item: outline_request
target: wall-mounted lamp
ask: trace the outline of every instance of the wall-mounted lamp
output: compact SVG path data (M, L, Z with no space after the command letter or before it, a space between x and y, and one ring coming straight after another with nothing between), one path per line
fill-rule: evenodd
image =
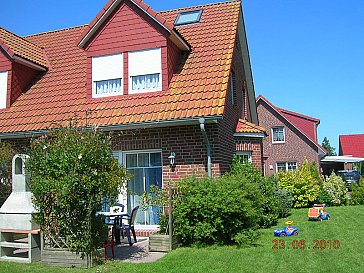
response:
M175 162L175 160L176 154L173 152L171 152L170 156L168 158L170 161L170 165L173 166Z

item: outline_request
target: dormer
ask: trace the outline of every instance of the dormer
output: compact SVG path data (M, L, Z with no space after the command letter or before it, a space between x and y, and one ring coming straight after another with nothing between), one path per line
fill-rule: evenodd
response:
M79 47L85 50L87 57L87 86L88 98L98 98L114 96L119 96L152 92L162 92L167 90L174 71L182 52L190 52L190 46L175 29L173 24L168 22L153 10L141 0L110 0L91 23L83 34L78 43Z
M35 79L42 73L46 72L48 65L44 52L42 48L0 27L0 109L4 109L10 107L22 93L26 92Z

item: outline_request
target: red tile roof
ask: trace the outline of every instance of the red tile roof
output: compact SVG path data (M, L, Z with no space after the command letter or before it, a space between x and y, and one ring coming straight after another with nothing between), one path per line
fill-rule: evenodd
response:
M299 129L303 132L311 139L316 141L317 143L316 127L320 124L320 120L315 118L304 115L294 112L280 108L276 108L281 112L282 115Z
M354 157L364 157L364 134L356 134L354 135L340 135L339 138L340 151L340 155L345 155L349 156L350 155Z
M10 32L0 27L0 46L12 57L15 55L33 63L39 65L43 66L45 68L49 66L46 59L44 50L40 46L30 42L29 41Z
M271 107L271 108L288 122L296 128L305 136L316 146L322 151L326 154L326 150L318 143L317 138L317 127L321 121L319 119L308 116L291 111L281 108L277 107L260 94L257 99L256 98L257 103L261 100Z
M254 124L246 120L240 119L239 119L235 132L238 133L247 133L262 134L267 135L266 129L261 126Z
M52 126L66 125L69 119L75 117L84 122L87 120L88 125L101 126L125 125L130 124L179 120L204 116L218 116L223 115L226 95L236 33L241 7L240 1L233 1L164 12L160 13L167 21L173 23L178 13L183 10L203 9L201 23L176 27L179 32L193 48L180 72L174 75L167 91L111 97L100 99L86 99L86 53L76 45L80 36L89 26L83 26L29 36L24 38L32 44L44 46L51 66L48 72L24 94L18 98L10 108L0 111L0 133L8 133L26 131L45 130Z

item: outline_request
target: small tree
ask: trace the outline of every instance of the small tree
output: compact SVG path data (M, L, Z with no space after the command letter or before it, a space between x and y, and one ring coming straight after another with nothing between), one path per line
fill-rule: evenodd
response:
M345 183L340 176L337 176L333 171L330 176L326 176L324 181L323 182L323 190L328 194L331 199L331 203L335 205L341 205L345 199L347 190L345 184Z
M12 159L15 153L13 149L10 144L4 142L0 142L0 208L11 192L11 171Z
M115 200L123 186L127 171L119 165L117 161L113 158L110 146L110 138L104 134L93 130L85 130L74 128L69 129L61 128L52 131L48 134L32 141L29 153L30 157L26 164L31 176L30 181L30 187L34 197L34 205L40 211L37 220L45 237L49 239L55 246L67 247L69 250L89 257L105 238L107 233L100 217L95 217L95 210L101 210L101 198L107 196L109 200Z
M318 174L317 168L314 167L314 165L310 165L306 159L304 163L297 169L293 171L284 172L280 172L277 174L277 178L280 188L289 191L291 194L293 202L293 206L297 208L301 207L305 207L317 200L319 195L322 182Z
M322 147L327 151L327 155L330 156L335 156L337 155L335 151L335 148L330 145L330 142L328 138L326 137L324 137L324 139L322 143Z

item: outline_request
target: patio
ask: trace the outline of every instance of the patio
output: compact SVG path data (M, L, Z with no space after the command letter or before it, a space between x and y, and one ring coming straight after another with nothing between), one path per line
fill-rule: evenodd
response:
M137 237L138 241L131 246L130 247L125 237L119 245L115 245L115 261L118 261L134 263L146 263L153 262L161 258L167 254L163 252L150 252L148 248L149 237ZM111 250L112 249L108 248L108 257L112 257Z

